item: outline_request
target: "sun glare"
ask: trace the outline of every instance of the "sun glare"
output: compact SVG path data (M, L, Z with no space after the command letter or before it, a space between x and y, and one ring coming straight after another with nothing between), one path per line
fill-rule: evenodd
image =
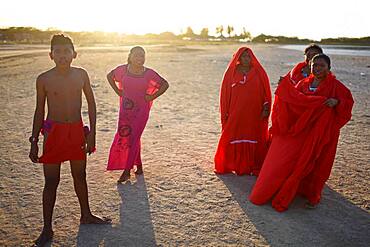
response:
M241 32L243 27L254 35L263 34L293 36L317 39L331 37L361 37L370 35L366 25L370 20L366 10L370 8L370 2L363 0L356 1L355 5L348 5L345 1L331 0L325 1L313 0L308 3L292 0L270 1L254 1L232 0L227 1L209 0L200 1L198 0L178 1L159 0L155 1L143 0L138 2L130 1L116 1L112 0L98 1L84 1L66 0L52 4L46 0L25 1L15 0L2 3L2 12L0 18L0 27L19 26L31 26L42 29L55 28L70 31L92 31L115 32L132 34L159 33L169 31L178 34L190 26L194 31L199 33L202 28L209 28L210 34L214 34L216 27L220 25L232 25L236 33ZM313 15L315 9L319 10L317 15Z

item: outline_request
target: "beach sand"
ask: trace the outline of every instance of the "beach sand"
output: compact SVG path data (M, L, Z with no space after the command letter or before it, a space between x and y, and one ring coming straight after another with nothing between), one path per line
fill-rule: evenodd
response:
M153 68L169 81L170 89L154 103L149 121L142 137L142 157L144 165L144 175L137 177L132 174L130 182L122 185L115 184L121 172L105 172L109 149L115 132L118 112L118 98L105 80L106 73L119 64L125 63L128 50L111 48L81 50L73 65L85 68L89 73L97 104L97 152L88 157L87 176L91 208L94 213L113 218L113 226L80 226L78 201L74 191L68 162L62 165L60 182L54 214L54 240L51 246L275 246L367 246L370 242L370 198L369 189L370 167L370 57L332 56L333 71L352 91L355 101L352 120L342 129L333 171L324 191L321 204L314 210L303 209L304 200L298 197L287 212L281 213L274 211L269 203L259 207L250 203L247 198L255 181L255 177L230 175L218 176L213 173L213 157L220 133L218 94L221 79L227 64L238 45L215 45L211 46L155 46L147 48L147 66ZM28 158L29 147L28 138L31 134L33 113L35 108L35 80L37 75L54 65L44 50L39 52L0 57L0 246L28 246L38 235L42 228L42 200L43 178L42 165L32 163ZM269 75L273 91L280 75L284 74L303 58L302 52L282 49L272 45L250 45ZM83 119L88 122L87 110L84 102Z

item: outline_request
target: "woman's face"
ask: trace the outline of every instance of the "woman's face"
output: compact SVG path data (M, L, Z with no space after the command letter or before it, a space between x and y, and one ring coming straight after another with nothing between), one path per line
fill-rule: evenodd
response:
M139 49L134 49L130 54L130 60L132 65L139 66L143 66L145 62L145 52L143 50Z
M251 59L250 55L249 55L248 51L244 51L241 55L239 60L241 65L248 66L250 65Z
M305 54L305 60L308 64L314 56L320 53L320 51L314 48L312 48L308 50Z
M316 78L320 79L325 78L330 71L329 67L325 59L321 58L317 58L313 60L312 59L311 66L311 72Z

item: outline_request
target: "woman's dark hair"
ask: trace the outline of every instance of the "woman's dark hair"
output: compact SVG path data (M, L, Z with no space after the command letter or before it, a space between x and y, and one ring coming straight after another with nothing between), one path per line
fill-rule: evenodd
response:
M143 47L139 46L134 46L136 47L131 48L129 52L128 58L127 59L127 63L129 64L131 63L130 59L131 55L134 51L135 50L142 50L145 54L145 49Z
M52 36L51 43L51 51L53 51L54 46L57 45L71 45L71 46L74 52L74 46L71 38L62 34L56 34Z
M304 53L305 54L307 54L308 51L312 49L319 51L320 54L324 53L323 52L322 48L318 45L313 43L314 44L311 44L305 48Z
M329 69L331 69L331 61L329 57L330 56L325 55L327 54L320 53L322 54L318 54L313 57L312 60L313 61L316 59L324 59L327 64Z

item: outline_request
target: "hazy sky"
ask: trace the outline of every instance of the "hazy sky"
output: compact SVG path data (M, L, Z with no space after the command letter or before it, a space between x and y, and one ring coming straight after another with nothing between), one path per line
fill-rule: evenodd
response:
M213 34L217 25L232 25L238 33L244 27L255 36L261 33L274 35L297 36L301 38L318 39L332 37L359 37L370 36L370 0L308 0L304 1L294 0L278 0L274 1L258 0L253 1L245 0L184 0L180 1L174 0L106 0L102 1L62 0L58 1L42 0L8 0L1 3L0 20L0 27L17 26L32 26L43 29L51 27L71 31L110 31L141 34L146 33L157 33L167 31L179 33L188 26L192 27L195 32L199 32L201 28L208 27Z

